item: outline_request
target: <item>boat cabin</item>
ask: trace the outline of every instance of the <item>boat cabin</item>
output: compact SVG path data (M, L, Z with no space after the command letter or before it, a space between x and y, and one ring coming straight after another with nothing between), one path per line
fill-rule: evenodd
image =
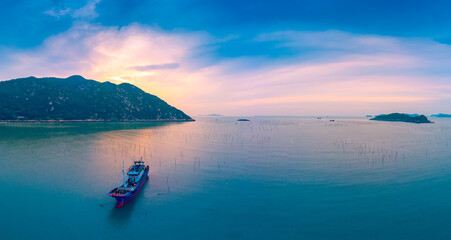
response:
M128 175L128 182L131 183L138 182L141 177L145 168L144 162L142 161L134 161L134 163L128 170L127 177Z

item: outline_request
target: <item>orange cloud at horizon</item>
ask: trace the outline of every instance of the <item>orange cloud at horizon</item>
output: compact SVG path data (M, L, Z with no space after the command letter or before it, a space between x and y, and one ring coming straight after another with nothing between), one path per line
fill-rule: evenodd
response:
M384 103L414 102L427 101L432 100L427 98L405 97L390 96L378 97L368 97L358 96L352 97L324 95L304 95L300 96L288 96L282 97L264 98L248 100L232 102L226 104L242 106L243 105L271 104L280 103L297 103L320 102L365 102L369 103L373 102Z
M158 96L174 106L192 115L213 113L234 114L238 113L261 114L271 114L275 108L283 109L302 107L294 104L345 103L365 104L366 109L379 108L382 103L388 108L395 104L401 109L415 103L425 106L441 99L450 99L449 85L442 83L446 80L436 78L436 83L429 77L409 73L428 64L428 60L405 51L399 51L379 53L351 53L329 58L322 58L309 61L295 57L289 61L270 61L266 64L254 66L250 63L259 59L250 57L231 58L209 63L209 57L199 57L197 50L212 41L210 37L202 33L169 32L136 24L121 28L109 28L84 24L74 27L66 32L47 39L41 47L31 52L21 52L11 55L18 64L7 66L14 72L38 76L48 76L65 77L76 74L103 82L108 81L116 83L128 82L141 88L145 91ZM366 44L379 44L385 47L389 45L393 49L400 48L392 38L388 40L371 37L369 41L357 40ZM321 112L335 111L336 106L332 107L322 104ZM301 108L305 111L298 114L311 114L317 110L313 108ZM53 59L64 59L57 62ZM242 67L250 64L249 68Z

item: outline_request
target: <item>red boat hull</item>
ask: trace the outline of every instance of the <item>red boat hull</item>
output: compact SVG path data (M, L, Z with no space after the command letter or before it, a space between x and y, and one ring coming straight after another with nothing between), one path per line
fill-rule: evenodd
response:
M138 188L133 192L123 195L119 195L107 194L113 197L117 200L116 208L120 208L133 199L137 196L148 177L149 169L149 167L147 166L142 178L138 184Z

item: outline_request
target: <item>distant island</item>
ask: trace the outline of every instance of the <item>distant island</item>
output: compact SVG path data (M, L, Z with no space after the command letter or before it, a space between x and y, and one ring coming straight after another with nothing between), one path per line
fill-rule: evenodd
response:
M439 113L440 114L431 115L431 117L446 118L451 118L451 114L447 114Z
M237 119L237 121L251 121L248 119Z
M66 78L38 78L32 77L9 80L0 82L0 120L19 120L23 121L44 120L50 121L55 120L97 121L194 121L193 119L178 109L169 105L164 101L156 96L147 93L135 86L127 83L123 83L118 85L108 82L103 83L86 79L81 76L76 75Z
M432 122L428 120L426 116L422 115L415 116L417 115L412 116L408 114L400 113L390 113L392 114L387 114L379 115L369 120L386 121L406 122L417 123L432 123Z

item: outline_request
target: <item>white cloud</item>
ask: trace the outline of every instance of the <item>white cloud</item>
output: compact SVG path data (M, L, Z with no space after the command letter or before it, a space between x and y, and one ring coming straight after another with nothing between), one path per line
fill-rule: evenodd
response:
M96 5L101 1L99 0L89 0L85 6L81 8L74 11L72 15L72 17L76 18L85 19L89 19L96 18L98 15L96 11L95 12Z
M96 18L98 15L96 11L96 5L102 0L88 0L86 4L82 7L77 9L72 9L68 7L64 8L59 7L55 7L49 10L43 12L43 14L49 15L58 18L68 15L75 19L88 20Z
M105 27L83 23L79 23L68 31L49 38L39 48L28 50L3 50L4 63L0 67L0 79L8 79L29 76L46 77L44 76L66 77L72 75L81 75L85 77L101 81L124 82L135 84L149 92L155 94L172 103L178 104L184 90L195 88L195 86L202 85L200 76L205 69L191 70L197 67L193 57L197 52L198 47L208 41L208 36L202 33L166 32L156 28L135 24L123 28ZM197 94L202 94L202 90L197 90Z
M0 66L0 78L7 79L32 75L40 77L47 76L65 77L76 74L101 81L128 82L160 97L190 114L202 114L216 112L227 114L261 114L302 115L325 114L363 114L386 110L409 112L445 111L450 101L450 74L449 65L450 47L426 40L358 35L334 31L320 32L283 32L261 35L255 41L278 41L282 47L290 47L294 51L305 49L316 49L314 56L307 59L303 58L303 54L277 59L267 59L248 57L210 61L211 53L199 54L203 50L211 51L211 43L218 41L207 34L198 32L163 31L157 28L135 24L123 28L105 27L83 23L78 23L68 31L47 39L41 47L29 50L2 50L5 60ZM257 61L261 63L259 67L247 68L241 67Z
M70 8L66 8L62 9L53 8L51 9L46 11L43 13L54 17L60 18L58 17L64 16L70 13L71 11L71 9Z

